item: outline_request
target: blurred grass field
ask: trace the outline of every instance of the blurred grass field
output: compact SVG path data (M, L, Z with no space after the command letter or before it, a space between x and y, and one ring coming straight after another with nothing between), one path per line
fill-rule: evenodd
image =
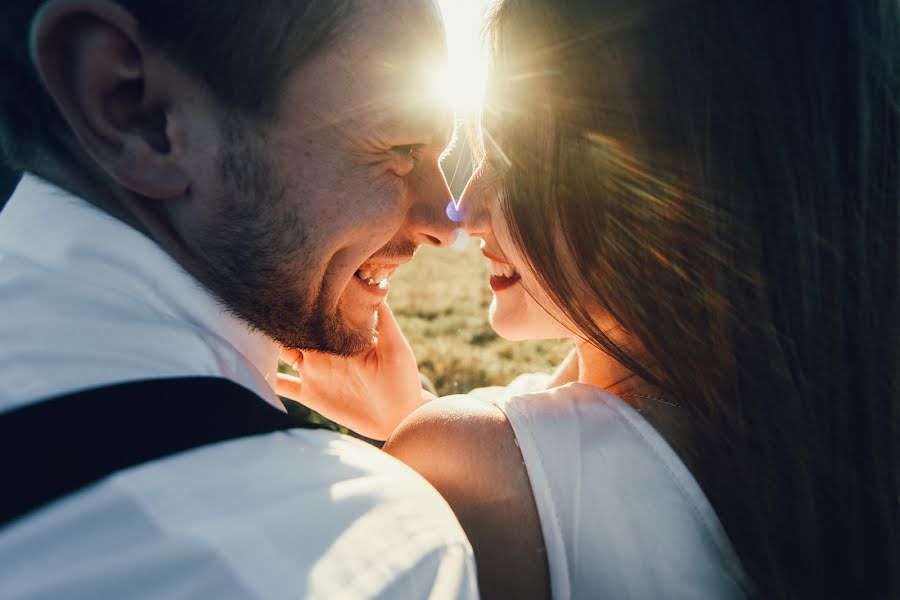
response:
M402 267L392 279L388 302L415 352L421 372L431 379L440 395L466 392L476 387L506 384L519 374L526 372L551 372L572 346L563 340L512 342L502 339L493 332L488 321L488 309L492 296L488 283L488 265L481 253L476 239L471 239L464 248L439 249L422 246L412 262Z
M490 327L488 315L492 294L488 284L489 272L488 263L480 251L478 239L470 239L467 245L444 249L421 246L413 261L403 266L392 278L388 301L417 358L420 371L432 381L440 395L463 393L477 387L507 384L519 374L527 372L552 372L572 347L570 342L559 340L524 342L510 342L497 336ZM456 142L446 154L442 167L454 198L459 198L475 166L466 136L459 132Z

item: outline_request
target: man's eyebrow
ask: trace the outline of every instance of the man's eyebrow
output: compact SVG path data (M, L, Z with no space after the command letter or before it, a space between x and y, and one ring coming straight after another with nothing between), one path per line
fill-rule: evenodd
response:
M455 128L455 119L454 114L451 110L443 111L431 110L433 111L410 111L391 115L385 119L384 125L394 131L401 132L405 135L416 136L428 136L430 141L436 143L447 143L452 136Z

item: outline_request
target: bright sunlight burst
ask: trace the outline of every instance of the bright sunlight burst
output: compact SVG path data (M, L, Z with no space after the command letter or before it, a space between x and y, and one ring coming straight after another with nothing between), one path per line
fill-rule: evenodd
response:
M482 37L484 18L492 0L439 0L446 27L449 49L449 60L432 74L433 92L459 114L473 113L480 110L484 97L487 74L487 53Z

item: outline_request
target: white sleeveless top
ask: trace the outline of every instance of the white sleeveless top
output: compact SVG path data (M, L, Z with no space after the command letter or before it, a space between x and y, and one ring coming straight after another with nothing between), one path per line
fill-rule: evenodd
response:
M668 598L717 599L743 598L750 593L742 568L716 515L694 478L661 436L624 400L592 386L576 383L537 393L515 394L524 382L516 381L504 394L483 394L503 411L513 428L524 459L539 514L547 552L554 600L597 598L636 599Z

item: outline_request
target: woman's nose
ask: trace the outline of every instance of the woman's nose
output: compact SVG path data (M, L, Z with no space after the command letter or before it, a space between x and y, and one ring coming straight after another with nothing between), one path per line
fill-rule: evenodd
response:
M494 200L495 190L484 185L479 179L481 169L478 169L470 178L458 202L454 200L447 208L448 217L459 224L462 229L471 236L480 237L491 232L491 223L489 207Z

